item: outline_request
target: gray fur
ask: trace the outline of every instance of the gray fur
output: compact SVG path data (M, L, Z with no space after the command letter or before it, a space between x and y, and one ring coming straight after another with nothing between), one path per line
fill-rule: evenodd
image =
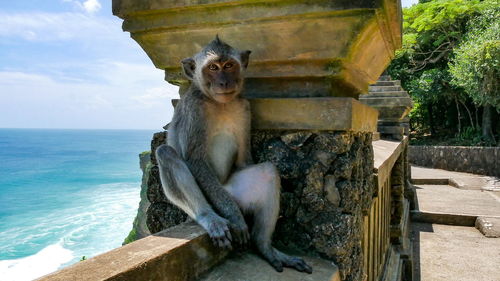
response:
M264 258L278 271L282 271L284 266L311 273L312 269L302 259L288 256L271 247L271 238L279 213L280 179L276 168L270 163L252 164L250 149L250 112L249 103L240 96L241 85L235 85L236 95L220 102L206 89L202 71L206 63L212 59L223 61L228 58L238 62L242 73L246 68L250 51L240 52L220 40L218 36L193 58L184 59L182 63L186 76L192 80L192 84L175 109L174 116L168 128L168 145L161 145L156 152L164 191L169 200L183 210L205 228L215 244L221 247L231 248L234 243L244 245L251 240ZM253 217L253 225L250 234L243 214ZM242 76L234 78L242 81Z

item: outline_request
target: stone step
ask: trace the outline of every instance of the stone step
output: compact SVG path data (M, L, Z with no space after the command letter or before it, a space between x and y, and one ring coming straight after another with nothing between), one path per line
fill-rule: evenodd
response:
M398 91L402 91L402 88L399 86L388 85L386 86L373 85L369 86L369 92L387 92Z
M372 85L377 86L400 86L401 84L400 80L389 80L383 81L379 80L374 84Z
M369 92L369 94L365 95L361 95L360 98L365 98L384 97L409 97L408 93L405 91L400 90L398 91L393 91L375 92Z
M379 77L378 81L390 81L393 79L388 75L383 75Z
M361 102L372 107L378 108L387 107L405 107L412 106L412 99L409 97L398 96L392 97L370 97L370 95L368 95L359 100L361 101Z
M378 126L377 130L382 134L401 134L404 132L404 128L399 126Z
M417 198L416 209L412 212L412 217L418 221L474 226L476 218L482 216L496 217L500 218L500 195L490 191L468 190L461 189L448 185L416 185L416 194Z

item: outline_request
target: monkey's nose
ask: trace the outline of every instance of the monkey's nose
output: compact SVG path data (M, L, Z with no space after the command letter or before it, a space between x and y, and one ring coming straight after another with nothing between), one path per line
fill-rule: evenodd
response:
M219 82L219 86L223 88L227 88L228 86L228 82Z

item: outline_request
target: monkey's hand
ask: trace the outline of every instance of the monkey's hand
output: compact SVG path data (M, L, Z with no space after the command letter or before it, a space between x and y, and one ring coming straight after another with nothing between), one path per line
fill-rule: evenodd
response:
M196 221L205 229L212 240L213 244L222 248L226 248L227 249L232 250L231 242L232 238L229 228L229 221L219 216L213 212L208 212L197 217Z
M246 247L250 240L250 235L248 229L248 227L240 211L237 213L232 215L228 217L230 229L233 234L234 240L235 242L244 247Z

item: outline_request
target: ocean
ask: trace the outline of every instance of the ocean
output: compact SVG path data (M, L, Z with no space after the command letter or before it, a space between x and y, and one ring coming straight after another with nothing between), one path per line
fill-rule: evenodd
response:
M153 132L146 130L104 130L0 129L0 281L18 281L31 280L79 261L83 256L89 258L114 248L119 247L131 229L138 208L141 179L138 154L149 149L150 141Z

